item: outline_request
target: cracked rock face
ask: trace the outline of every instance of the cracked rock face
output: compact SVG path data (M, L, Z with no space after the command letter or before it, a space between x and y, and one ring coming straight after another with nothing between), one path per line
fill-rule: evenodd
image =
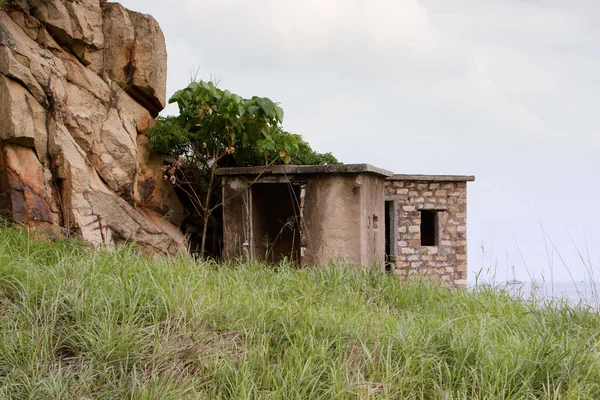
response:
M0 212L16 222L26 224L33 228L49 228L57 232L75 232L90 243L111 246L123 242L133 241L152 252L171 253L185 250L185 239L176 226L183 220L184 211L171 186L164 182L161 161L151 150L145 131L166 103L166 51L164 37L158 24L152 17L127 10L119 4L96 0L77 1L67 0L20 0L9 8L0 11Z

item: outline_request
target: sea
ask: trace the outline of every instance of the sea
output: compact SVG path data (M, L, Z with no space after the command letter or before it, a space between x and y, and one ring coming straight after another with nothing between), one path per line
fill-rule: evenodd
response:
M600 310L600 282L579 281L563 282L552 282L506 281L508 282L494 283L493 285L503 290L505 290L513 296L541 303L565 301L574 306L587 307L591 307Z

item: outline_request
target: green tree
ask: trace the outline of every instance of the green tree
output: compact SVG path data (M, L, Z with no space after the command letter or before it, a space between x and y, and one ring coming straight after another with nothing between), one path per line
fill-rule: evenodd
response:
M284 131L281 126L284 114L280 106L269 99L255 96L249 99L218 88L211 82L193 82L187 87L176 92L168 102L178 104L180 112L179 116L160 117L150 131L152 143L156 152L160 155L171 158L173 166L170 170L170 178L174 185L178 183L177 167L184 163L199 169L204 174L206 183L202 198L196 193L189 192L192 201L203 217L202 239L200 252L204 256L208 220L211 214L220 203L213 198L217 168L225 166L232 167L239 166L285 164L331 164L339 162L329 153L321 154L314 152L301 136ZM185 179L179 181L186 185Z

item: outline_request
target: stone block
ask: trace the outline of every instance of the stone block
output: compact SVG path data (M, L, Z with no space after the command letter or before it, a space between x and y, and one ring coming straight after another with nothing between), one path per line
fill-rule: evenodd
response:
M431 255L439 253L438 252L438 247L436 246L429 246L431 247L426 247L424 248L426 253Z

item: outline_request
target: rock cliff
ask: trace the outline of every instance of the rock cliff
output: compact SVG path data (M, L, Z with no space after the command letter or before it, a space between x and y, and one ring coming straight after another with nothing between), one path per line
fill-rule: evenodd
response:
M185 249L183 236L177 228L184 216L184 211L171 186L163 180L162 163L151 151L145 131L166 104L166 69L167 55L164 37L158 24L152 17L128 10L119 4L98 0L14 0L0 12L0 211L12 220L34 228L79 235L87 242L110 246L131 240L152 251L171 253Z

